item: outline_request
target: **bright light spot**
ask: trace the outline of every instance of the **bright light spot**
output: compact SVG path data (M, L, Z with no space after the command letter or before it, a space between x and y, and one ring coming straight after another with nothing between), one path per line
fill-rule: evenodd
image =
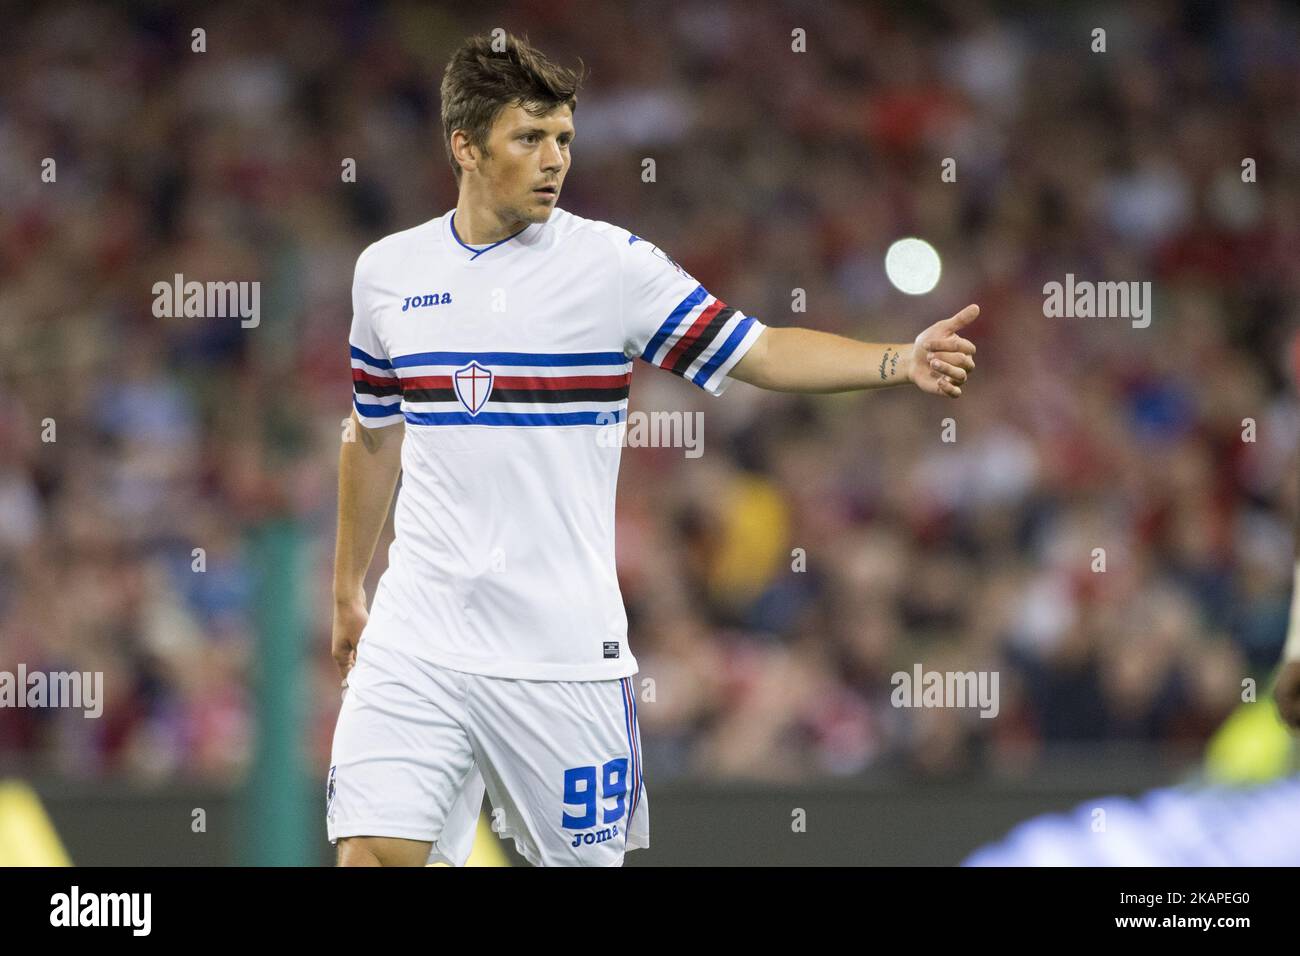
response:
M940 257L932 245L920 238L905 238L895 242L888 248L885 258L886 274L893 285L906 294L917 295L929 292L938 284L941 271Z

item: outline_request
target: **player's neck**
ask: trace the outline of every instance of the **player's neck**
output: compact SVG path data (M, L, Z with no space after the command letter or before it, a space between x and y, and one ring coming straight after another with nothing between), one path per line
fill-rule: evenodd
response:
M527 223L520 221L505 221L489 208L473 203L463 192L459 198L454 217L453 224L456 234L463 243L472 246L489 245L512 236L526 227Z

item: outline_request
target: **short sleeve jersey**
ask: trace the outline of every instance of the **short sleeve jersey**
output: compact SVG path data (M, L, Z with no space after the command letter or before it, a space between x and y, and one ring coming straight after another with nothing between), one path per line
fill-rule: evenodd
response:
M711 295L656 245L619 227L555 209L549 219L490 246L468 247L455 232L454 211L368 246L356 262L350 339L355 409L368 429L405 423L394 541L375 598L366 639L393 645L444 666L472 673L520 679L597 680L621 678L636 673L614 561L615 494L633 359L642 358L717 396L726 389L730 372L763 333L763 324Z

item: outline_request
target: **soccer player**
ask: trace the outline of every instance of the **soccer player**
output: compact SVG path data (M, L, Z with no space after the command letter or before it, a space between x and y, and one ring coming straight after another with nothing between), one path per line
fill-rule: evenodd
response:
M487 37L473 37L452 56L441 85L443 133L459 192L456 209L368 246L355 265L351 343L356 437L341 447L332 652L345 681L327 785L327 828L342 865L464 864L486 790L495 829L535 865L621 865L626 849L648 846L648 806L637 721L636 672L614 562L615 490L633 359L638 357L719 396L732 378L784 392L833 392L911 384L932 395L958 398L974 364L975 346L958 333L979 314L974 304L923 331L912 344L870 344L802 328L771 328L711 294L652 242L619 227L570 214L556 205L571 161L578 76L512 36L496 51ZM363 583L400 474L404 476L395 514L396 536L369 612Z

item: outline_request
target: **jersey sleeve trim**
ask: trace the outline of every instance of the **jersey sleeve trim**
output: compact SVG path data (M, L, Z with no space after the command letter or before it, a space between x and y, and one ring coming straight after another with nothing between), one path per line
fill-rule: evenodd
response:
M355 368L359 362L370 366L372 370L381 373L386 373L390 376L394 374L392 370L392 363L386 359L376 358L354 345L350 344L350 353Z
M354 345L350 345L353 385L353 403L362 424L367 427L376 428L398 423L404 420L400 405L402 400L402 384L390 361L373 356Z
M683 319L697 308L699 304L708 299L709 295L702 285L698 286L676 306L648 343L642 353L642 358L653 364L660 364L656 359L682 323Z
M672 311L647 344L640 357L645 361L669 371L718 396L724 390L727 374L755 342L765 326L753 317L747 316L708 293L702 285L698 285Z
M760 337L766 326L754 317L746 316L734 323L734 327L723 343L692 377L692 382L716 396L721 395L732 380L728 375Z

